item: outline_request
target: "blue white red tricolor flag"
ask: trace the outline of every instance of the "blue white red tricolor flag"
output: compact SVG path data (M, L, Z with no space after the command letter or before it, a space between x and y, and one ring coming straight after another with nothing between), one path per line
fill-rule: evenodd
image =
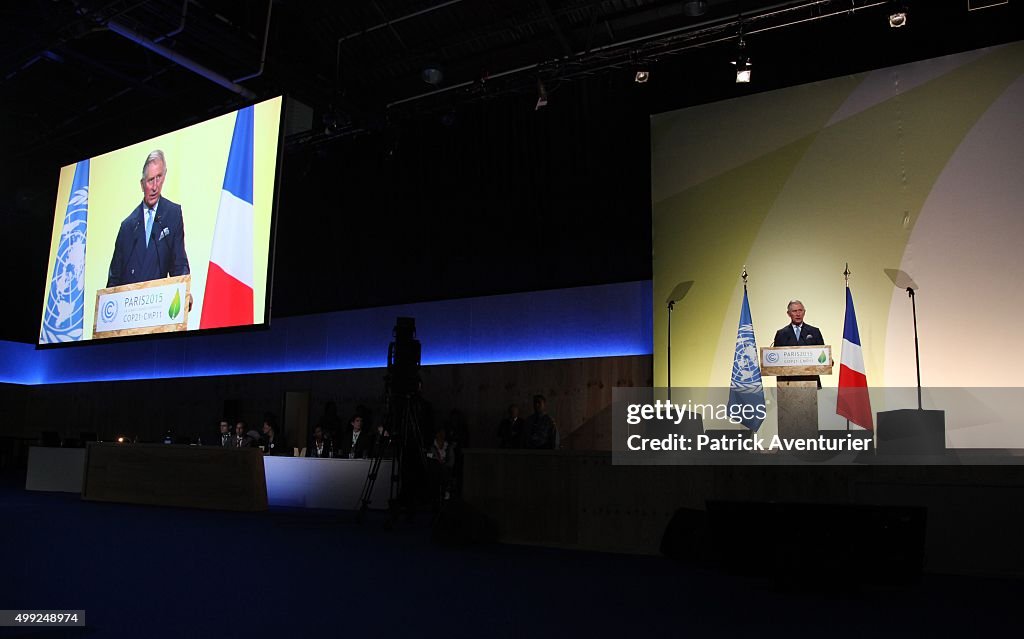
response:
M837 407L836 412L851 422L869 430L873 430L872 414L862 347L851 291L847 286L846 293L846 310L838 387Z
M254 316L254 221L253 171L254 167L254 107L250 106L237 112L218 211L204 296L200 329L253 324Z

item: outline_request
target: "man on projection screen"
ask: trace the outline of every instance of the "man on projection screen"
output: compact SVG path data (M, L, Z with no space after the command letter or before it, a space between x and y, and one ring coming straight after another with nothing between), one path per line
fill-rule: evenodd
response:
M787 313L790 318L791 323L777 331L773 343L775 347L794 346L825 345L819 329L804 322L805 307L800 300L791 300L787 307Z
M108 273L107 288L115 286L189 274L190 268L184 244L184 230L181 206L165 198L161 194L167 168L163 152L156 150L147 155L140 182L144 199L120 225Z

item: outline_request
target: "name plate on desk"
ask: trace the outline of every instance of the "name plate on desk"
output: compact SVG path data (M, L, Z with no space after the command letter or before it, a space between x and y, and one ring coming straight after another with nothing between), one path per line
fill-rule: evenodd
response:
M761 347L761 375L778 376L790 376L831 374L833 363L830 346L765 347Z
M98 290L97 294L93 338L101 338L187 330L188 300L191 276L185 275Z

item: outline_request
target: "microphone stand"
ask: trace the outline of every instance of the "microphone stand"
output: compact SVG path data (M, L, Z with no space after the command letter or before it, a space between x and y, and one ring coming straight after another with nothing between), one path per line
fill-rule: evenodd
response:
M917 321L916 314L916 297L914 289L908 286L906 290L911 300L912 304L914 335L916 369L917 389L918 409L923 411L922 396L921 373L920 365L919 344Z
M668 399L671 404L672 385L671 378L671 368L672 364L671 355L671 327L672 313L675 303L682 300L693 286L694 282L692 280L678 283L669 295L666 301L668 313L667 342L667 377Z
M667 384L668 400L671 405L672 384L671 381L671 321L675 300L670 300L667 304L668 315L667 338L667 358L666 362L667 366Z

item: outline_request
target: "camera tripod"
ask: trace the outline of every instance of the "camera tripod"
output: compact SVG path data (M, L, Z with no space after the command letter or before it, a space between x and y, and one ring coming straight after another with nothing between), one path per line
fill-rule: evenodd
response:
M422 484L426 472L422 434L420 426L422 401L418 393L401 394L387 397L387 411L384 422L384 430L372 460L361 494L357 521L362 521L369 507L382 462L389 448L393 453L388 503L392 524L404 508L410 515L416 506L417 490Z

